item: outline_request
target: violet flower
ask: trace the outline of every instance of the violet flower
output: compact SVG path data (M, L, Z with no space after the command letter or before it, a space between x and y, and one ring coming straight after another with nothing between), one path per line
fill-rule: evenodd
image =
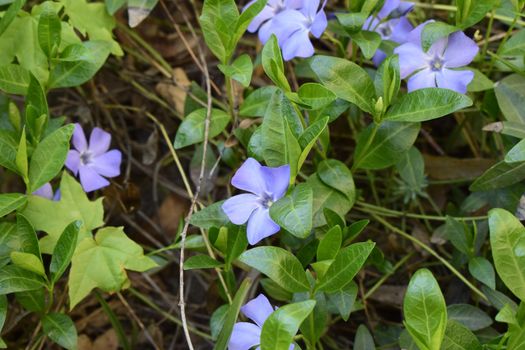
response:
M48 182L32 193L34 195L35 195L51 200L55 201L59 201L61 197L61 193L59 189L54 193L51 184Z
M460 31L452 33L447 37L439 39L433 43L426 53L422 50L421 35L424 26L429 22L425 22L417 27L409 34L408 41L395 49L394 52L399 55L400 71L402 79L409 77L408 82L408 91L431 87L436 87L449 89L461 93L466 93L468 84L472 81L474 74L471 70L456 70L456 68L467 66L474 58L478 54L479 49L475 42Z
M311 57L314 53L314 48L309 37L310 32L315 38L320 38L327 26L327 19L324 8L326 1L319 8L320 0L269 0L268 4L252 22L248 28L251 33L259 30L259 38L263 44L269 39L272 34L276 35L279 45L283 52L283 59L287 61L297 57Z
M381 36L382 40L389 40L401 44L406 41L408 35L414 28L405 16L409 12L413 9L414 4L409 2L397 0L386 0L382 8L376 16L369 16L362 28L368 30L372 30L376 32ZM386 57L386 53L378 49L372 59L375 65L379 66Z
M269 209L272 204L284 196L288 187L290 178L290 166L286 165L278 167L271 167L261 166L254 158L248 158L244 163L236 172L231 181L232 185L236 188L250 192L234 196L224 202L222 208L232 223L237 225L241 225L247 222L247 236L249 244L254 245L263 239L278 232L280 228L271 218L269 213Z
M229 350L249 350L256 346L257 346L256 350L260 350L261 337L261 333L263 325L266 320L275 309L272 306L267 298L263 294L259 294L256 298L251 300L241 308L241 312L248 318L256 323L242 322L235 323L229 342L228 347ZM291 344L289 350L293 350L295 346Z
M111 135L99 128L94 128L90 136L88 144L82 127L77 123L73 134L72 141L74 148L69 151L65 164L68 169L72 171L75 175L79 175L81 184L85 192L90 192L108 186L110 182L105 178L112 178L120 175L120 167L122 159L122 153L118 150L109 150L111 139Z

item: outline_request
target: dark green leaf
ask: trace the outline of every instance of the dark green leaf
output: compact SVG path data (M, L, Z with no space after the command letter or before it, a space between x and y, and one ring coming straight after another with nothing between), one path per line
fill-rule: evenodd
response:
M268 102L272 97L278 89L274 86L265 86L258 89L253 92L245 99L240 108L239 115L247 117L263 117L265 114L268 107Z
M218 67L224 75L237 81L243 85L244 87L248 87L250 83L253 70L253 64L249 55L243 54L236 59L232 64L228 65L219 64Z
M226 254L225 261L227 265L231 265L233 261L237 259L242 252L244 252L248 244L247 238L246 227L245 225L240 226L238 225L229 224L228 227L226 249Z
M32 312L41 313L45 313L46 303L46 291L43 287L38 289L30 291L21 292L15 293L16 301L21 304L25 309Z
M430 22L425 25L422 32L421 37L422 48L426 52L431 47L433 43L442 38L446 37L450 34L459 30L460 29L456 27L442 22Z
M207 255L194 255L187 259L184 263L184 270L203 269L208 269L212 268L221 267L223 264Z
M319 261L335 259L341 247L342 241L342 232L340 226L335 226L328 231L321 239L317 249L317 260Z
M489 287L495 290L496 286L495 273L494 268L490 262L486 259L482 257L475 257L469 261L468 268L472 276Z
M445 335L441 349L444 350L481 350L481 344L473 333L467 328L460 323L453 320L449 320L447 324Z
M51 278L52 282L56 282L63 274L69 265L70 263L77 245L77 240L79 231L82 224L80 221L75 221L68 225L65 229L58 240L54 248L51 260L50 267Z
M77 331L73 322L70 317L64 314L58 313L49 313L42 318L42 327L45 334L52 340L61 346L69 350L77 349Z
M212 227L216 227L219 228L225 225L230 221L222 209L222 205L225 201L221 201L212 204L208 206L193 214L190 223L195 226L208 230Z
M378 33L374 31L362 30L351 35L353 41L358 45L362 52L364 57L367 59L371 59L374 55L379 47L381 43L381 37Z
M313 223L314 227L319 227L326 224L326 220L324 214L324 209L327 208L332 210L341 216L345 216L352 207L353 203L344 195L340 192L324 184L319 178L317 174L313 174L308 178L307 182L311 187L313 191L313 210L314 216Z
M352 174L345 164L335 159L328 159L322 161L318 166L317 173L322 182L346 195L352 205L354 204L356 195L355 185L353 179Z
M358 328L355 336L353 349L356 350L375 350L375 346L373 337L368 329L365 325L361 324Z
M305 238L309 236L312 228L312 215L313 193L312 188L307 184L303 183L296 186L291 193L280 199L270 207L270 216L277 224L295 236L301 238Z
M358 287L356 283L352 281L352 282L343 288L339 290L332 293L326 293L328 300L334 304L338 311L344 321L348 321L350 314L353 309L356 299L358 292Z
M37 275L22 268L14 265L9 265L0 269L0 295L13 293L18 292L38 289L44 286L42 279Z
M21 207L27 203L27 198L25 195L17 193L5 193L0 195L0 217L2 217Z
M513 74L499 81L495 88L496 97L497 97L498 104L506 120L512 122L520 124L525 124L525 77L518 74Z
M525 178L525 162L513 163L507 163L503 161L496 164L490 168L473 182L469 189L472 191L484 191L497 189L512 185L519 182Z
M490 316L489 316L484 312L480 309L472 305L466 304L454 304L447 307L448 320L453 320L458 322L472 331L477 331L491 326L493 322Z
M300 146L302 150L299 158L298 165L299 171L311 150L323 132L326 128L328 124L329 118L325 117L317 120L306 129L300 136L298 140Z
M471 27L483 19L493 8L499 4L500 0L456 0L456 5L458 10L456 14L456 25L463 29Z

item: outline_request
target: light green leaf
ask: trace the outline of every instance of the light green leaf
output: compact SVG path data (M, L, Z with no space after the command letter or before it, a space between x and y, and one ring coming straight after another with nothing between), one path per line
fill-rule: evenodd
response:
M38 25L38 40L40 47L49 58L52 58L56 53L60 45L61 39L61 21L57 14L57 13L53 6L54 4L50 2L44 2L42 5L42 11L39 18Z
M6 93L13 94L25 95L29 86L30 78L29 72L24 68L17 64L8 64L0 67L0 89Z
M313 199L314 227L319 227L326 224L326 220L324 214L324 209L327 208L332 210L341 216L345 216L350 209L352 208L353 204L347 197L340 192L324 184L319 178L317 174L313 174L308 178L307 182L311 187L313 191Z
M16 158L18 142L15 138L14 133L9 131L0 129L0 165L16 173L18 170L16 163Z
M377 126L372 123L358 135L357 144L354 155L354 168L369 169L382 169L391 166L398 162L414 143L420 130L420 123L410 123L386 121ZM373 130L377 127L376 131Z
M421 39L422 47L425 52L438 40L446 37L450 34L454 32L461 30L454 26L438 21L433 22L427 23L424 27L421 35Z
M469 189L472 191L485 191L497 189L512 185L519 182L525 178L525 162L509 163L503 161L495 164L473 182Z
M184 263L184 270L201 269L208 269L215 268L223 266L223 264L207 255L198 254L200 255L194 255L187 259Z
M507 287L519 298L525 302L525 229L518 219L510 213L502 209L492 209L489 213L490 240L495 267L498 274Z
M286 305L273 312L264 323L261 332L261 350L275 350L288 349L293 342L293 338L297 332L301 324L313 310L316 304L316 300L309 300L301 302Z
M248 117L263 117L265 114L268 107L268 102L276 92L278 88L274 86L264 86L254 91L245 99L240 108L239 113L241 116Z
M499 4L500 0L456 0L456 5L458 10L456 14L456 23L459 27L463 29L471 27L483 19L493 8Z
M5 193L0 195L0 217L2 217L21 207L27 203L27 198L25 195L17 193Z
M473 79L467 87L469 92L476 92L489 90L494 88L495 84L492 80L491 80L483 73L477 69L473 68L467 68L475 74Z
M319 163L317 170L318 176L323 183L343 193L349 200L352 206L355 202L356 194L355 184L354 183L352 174L345 164L335 159L327 159Z
M49 84L49 88L71 87L80 85L90 80L105 62L110 53L111 45L106 41L87 41L77 44L73 44L69 46L63 51L54 68L50 73Z
M298 140L300 146L302 150L298 162L298 170L300 170L306 159L311 150L323 132L326 128L328 124L329 118L325 117L317 120L306 129L300 136Z
M411 279L404 299L403 310L405 317L405 325L413 339L421 350L440 350L445 333L447 322L447 311L445 301L438 284L430 271L426 269L420 269L415 273Z
M449 320L446 329L445 335L441 349L444 350L481 350L482 348L480 343L475 335L468 329L460 323L453 320Z
M315 110L323 108L327 106L331 103L337 99L336 95L331 91L322 85L317 83L306 83L301 85L298 91L298 95L302 102L306 103L311 109Z
M456 111L472 105L472 101L467 96L448 89L432 88L426 88L411 92L403 96L395 103L390 107L385 116L385 120L407 122L420 122L435 119L452 113Z
M501 110L507 121L513 122L521 124L525 124L525 77L518 74L513 74L506 77L497 83L496 82L495 91L498 103Z
M517 56L525 54L525 28L517 32L511 36L507 42L505 42L501 48L501 54L508 56Z
M312 228L312 212L313 192L310 186L307 184L302 183L297 185L293 190L293 191L270 206L270 216L277 224L293 235L299 238L305 238L309 236Z
M335 226L328 231L320 240L317 250L317 261L319 261L335 259L341 247L342 241L342 231L339 226Z
M74 221L66 227L55 245L51 259L50 267L51 279L54 284L62 275L70 264L72 258L77 245L79 231L82 225L81 221Z
M42 279L36 274L28 271L20 267L13 265L9 265L1 268L0 271L0 295L13 293L17 292L40 289L44 286Z
M23 178L25 183L28 184L29 180L28 179L28 162L27 147L25 127L23 128L21 136L16 157L16 163L19 173Z
M374 79L374 84L377 96L382 96L385 111L388 106L389 107L392 101L394 101L397 96L401 83L400 74L399 59L397 55L389 56L383 61L378 69Z
M373 57L380 45L382 40L380 35L374 31L362 30L351 35L352 40L358 45L362 52L364 57L367 59L371 59Z
M29 220L36 230L40 230L45 232L49 235L41 239L41 248L43 252L51 254L52 253L56 243L67 226L72 222L78 220L82 222L82 226L79 232L79 241L86 237L90 237L90 232L104 224L103 217L104 210L102 202L103 198L100 198L95 201L91 202L86 195L79 183L74 180L70 175L64 172L62 178L60 189L61 193L61 197L60 201L52 201L39 196L29 196L27 205L22 214ZM50 216L55 219L49 220ZM62 214L57 217L57 213Z
M363 266L374 247L376 243L368 242L363 242L359 243L356 243L340 250L337 256L324 275L317 283L316 290L332 293L344 288L348 285Z
M216 341L214 348L214 350L226 350L228 345L229 340L235 323L239 314L241 306L243 305L252 283L250 279L247 278L242 282L233 299L231 304L228 309L224 322Z
M287 92L291 92L291 89L284 72L284 65L282 57L277 38L273 34L264 46L262 52L262 56L261 56L263 68L265 72L268 76L276 85L282 89Z
M69 286L70 307L73 308L95 288L99 288L107 292L116 292L121 290L128 282L127 274L125 269L140 272L148 270L157 266L153 260L144 255L142 247L128 238L121 227L106 227L99 230L94 238L89 237L85 238L79 243L73 256L68 286Z
M38 189L57 175L62 168L66 159L69 148L69 144L74 128L74 124L70 124L60 128L49 135L38 144L32 155L29 167L29 184L32 191Z
M472 276L492 289L496 289L496 283L494 267L492 265L488 260L482 257L475 257L469 261L468 268Z
M242 254L239 258L240 261L249 266L256 269L270 278L283 288L291 293L308 291L310 287L307 279L306 274L299 261L293 254L282 248L269 246L263 246L250 249Z
M234 79L240 83L245 87L249 87L253 71L253 64L249 55L247 54L243 54L236 59L233 63L229 65L219 64L218 67L225 76Z
M42 318L42 327L45 334L52 340L61 346L69 350L77 349L77 331L73 322L70 317L64 314L58 313L49 313Z
M174 148L179 149L194 144L199 143L204 141L205 127L205 123L207 115L207 108L201 108L191 113L185 117L182 123L179 127L174 142ZM219 135L227 126L230 120L230 115L219 109L212 109L210 118L209 137L210 139Z
M524 162L525 160L525 139L519 142L506 154L505 158L505 162L508 163Z
M26 131L33 141L40 141L43 133L46 128L47 122L49 118L49 113L46 95L42 86L35 76L31 74L25 104L26 109L25 113L26 119Z
M37 274L43 277L46 276L43 264L40 258L30 253L21 252L13 251L10 256L13 264L23 269Z
M354 306L358 292L358 285L353 281L343 288L333 293L326 293L328 299L337 309L342 318L345 322L348 321L351 312Z
M7 315L7 309L8 305L7 298L5 295L0 295L0 331L1 331L4 325ZM2 345L3 342L0 337L0 348L2 348ZM4 349L5 347L5 346L3 347Z
M376 98L374 85L368 73L356 64L350 61L340 58L325 56L315 56L308 60L309 67L314 73L318 80L326 87L342 99L355 104L365 112L373 113Z
M20 11L23 7L26 2L26 0L13 0L15 1L11 1L0 4L3 5L8 3L12 3L11 4L8 8L3 14L1 19L0 20L0 36L1 36L17 16Z
M110 15L114 15L116 12L117 11L129 1L127 0L106 0L105 2L107 10Z
M221 208L224 201L220 201L212 204L194 213L192 216L190 223L195 226L208 230L212 227L219 228L226 225L229 221L229 219Z

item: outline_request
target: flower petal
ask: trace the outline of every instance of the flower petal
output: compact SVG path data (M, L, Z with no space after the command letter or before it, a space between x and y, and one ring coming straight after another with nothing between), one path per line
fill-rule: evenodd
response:
M97 127L95 127L92 131L89 142L89 151L95 156L100 155L108 151L111 141L111 135L107 132Z
M248 27L248 31L252 33L256 32L263 23L271 19L275 14L275 13L274 9L269 6L265 6L261 11L252 21ZM245 6L245 10L257 1L258 0L253 0Z
M82 152L86 150L88 146L87 147L87 143L85 135L82 127L79 123L75 123L75 126L74 131L72 137L72 143L76 150L80 152Z
M52 200L53 198L53 191L52 187L50 183L46 183L38 189L31 194L35 195Z
M78 151L74 150L69 150L68 153L65 163L66 168L68 168L75 176L78 174L78 170L80 165L80 154Z
M245 322L239 322L234 325L233 329L228 345L228 350L250 350L251 348L260 344L261 329L254 324Z
M267 191L265 178L261 170L262 166L259 162L253 158L248 158L236 172L233 177L231 181L232 185L237 188L243 190L256 194L263 198Z
M405 15L413 9L415 5L411 2L405 1L400 1L399 5L395 10L390 13L390 17L395 18L400 17Z
M304 58L312 56L314 53L314 48L309 38L309 33L307 29L302 29L297 31L286 40L282 45L283 57L284 61L288 61L296 57L300 57Z
M222 204L222 209L226 215L227 215L231 222L237 225L241 225L247 222L254 210L261 206L260 201L258 196L251 194L246 194L246 193L231 197Z
M386 0L382 8L379 12L377 16L380 20L381 19L388 17L392 12L398 8L400 4L400 0Z
M374 55L372 59L373 62L376 67L379 67L383 61L384 61L387 56L384 52L378 49Z
M427 53L430 57L437 57L441 58L444 56L447 46L448 42L448 38L444 37L446 38L441 38L435 41L428 50Z
M281 229L270 217L269 213L269 209L258 207L252 214L248 220L247 231L247 235L248 241L250 245L254 245L263 239L276 233Z
M304 2L304 7L300 11L308 17L313 18L315 17L319 9L319 6L320 0L309 0Z
M475 42L460 31L454 33L449 36L448 45L444 55L444 59L446 67L455 68L462 67L467 65L472 62L472 61L478 53L479 49Z
M409 78L407 86L409 92L424 88L436 87L436 73L428 69L424 69Z
M263 177L266 182L266 187L268 194L272 194L272 200L276 201L283 197L287 190L289 186L290 178L290 165L284 165L279 167L269 167L263 166L261 170Z
M242 313L247 317L256 323L261 328L266 320L274 310L272 306L266 296L260 293L257 297L251 300L242 307L241 308Z
M455 70L443 69L440 73L436 75L437 87L444 88L456 91L456 92L465 94L467 91L467 87L474 78L474 72L467 70L461 70L457 71Z
M407 39L408 35L414 28L410 22L406 17L400 17L402 18L391 20L393 21L392 26L392 33L389 39L395 42L400 43L404 43Z
M80 182L85 192L91 192L107 186L111 183L101 176L93 169L89 166L83 165L79 167Z
M276 15L272 21L272 33L275 34L281 47L292 35L299 31L303 30L308 31L306 24L308 22L308 18L301 12L296 10L285 10Z
M111 178L111 177L115 177L120 175L120 168L122 160L122 153L118 150L112 150L102 154L93 158L92 162L89 166L93 168L97 173L103 176Z
M429 20L427 21L422 23L412 30L407 37L407 42L410 42L420 47L421 47L422 44L421 39L422 32L425 26L429 23L431 23L435 21L433 20Z
M400 72L402 80L414 72L427 66L427 57L421 48L421 46L408 42L397 47L393 52L399 55Z
M310 30L313 36L319 39L326 29L328 24L327 19L326 13L322 10L317 13L317 14L314 19L310 28Z

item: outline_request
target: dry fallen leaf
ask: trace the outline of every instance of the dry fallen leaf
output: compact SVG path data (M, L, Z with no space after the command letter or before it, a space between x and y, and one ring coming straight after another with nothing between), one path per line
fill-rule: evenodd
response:
M496 161L492 159L476 158L457 158L441 156L424 155L425 165L425 171L430 178L437 180L454 180L463 179L465 180L477 178L493 165Z

